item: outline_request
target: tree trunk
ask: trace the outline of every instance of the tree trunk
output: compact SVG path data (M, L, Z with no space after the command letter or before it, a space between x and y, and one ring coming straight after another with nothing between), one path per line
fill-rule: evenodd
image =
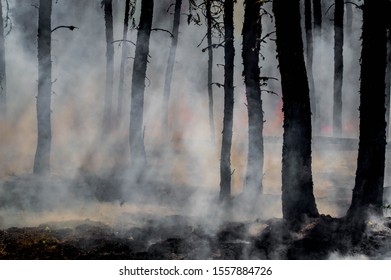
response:
M314 34L316 39L318 39L321 37L322 25L322 9L321 0L314 0L313 2L313 6L314 24Z
M178 42L179 28L181 12L182 0L176 0L175 6L174 17L172 32L173 35L171 43L166 71L164 87L163 100L163 109L162 128L164 140L167 144L169 141L169 135L168 116L169 102L173 72L174 69L176 52Z
M224 18L225 40L225 61L224 70L225 74L224 81L224 115L223 122L222 143L221 152L220 175L220 199L225 200L229 199L231 194L231 161L230 163L232 141L233 123L234 93L234 57L235 53L234 44L234 25L233 20L234 0L226 0L224 3Z
M106 136L110 134L112 126L112 100L113 90L114 68L114 57L113 34L113 25L112 4L112 0L104 0L104 9L106 41L106 83L104 104L103 123L103 134Z
M299 224L306 217L317 217L318 213L313 192L311 145L311 118L309 90L303 52L303 44L301 35L300 18L300 0L273 0L273 6L276 28L276 40L281 80L283 99L284 122L282 170L282 207L283 217L291 226Z
M389 137L390 131L390 103L391 97L390 99L391 91L391 24L390 19L387 24L388 25L387 36L387 57L386 76L385 80L386 84L386 88L385 92L386 98L386 121L388 125L387 128L386 132L387 136L386 139L390 138ZM389 2L388 1L389 5L388 11L391 11L391 2Z
M46 174L50 172L50 164L51 142L52 135L51 132L51 101L52 87L51 70L52 66L51 59L51 22L52 0L40 0L39 9L38 36L38 94L36 103L38 132L37 147L34 161L33 174Z
M308 77L309 86L310 92L310 100L312 116L312 122L314 129L316 121L315 118L318 116L316 103L316 98L314 81L313 72L313 37L312 6L312 0L305 0L305 21L306 43L306 66Z
M207 28L207 33L208 55L208 83L207 87L208 91L208 96L209 104L208 102L209 110L209 124L210 128L211 140L212 144L215 144L215 134L214 115L214 111L213 106L214 102L213 97L213 89L212 85L213 81L213 48L211 47L213 42L212 41L212 23L211 4L212 0L206 0L206 6Z
M0 27L0 120L3 121L6 119L7 111L6 88L6 75L5 54L5 46L4 29L3 22L2 5L0 0L0 18L1 22Z
M135 175L137 180L141 178L142 173L147 165L143 135L143 121L144 99L145 83L147 66L147 62L149 51L149 44L153 14L154 0L142 0L141 9L140 22L137 37L136 47L132 78L131 98L130 121L129 139L130 145L130 151L132 166L132 171Z
M348 221L358 222L364 224L369 214L382 215L384 174L385 162L386 133L385 110L385 79L386 57L386 13L384 13L386 6L386 0L372 1L374 0L364 0L363 15L362 47L361 62L360 93L360 127L359 146L355 185L353 192L352 202L347 214Z
M118 93L117 116L116 124L117 128L119 128L123 121L124 103L124 86L125 72L125 68L128 52L129 47L128 49L127 35L129 26L130 6L130 0L126 0L125 3L125 13L123 30L122 43L122 49L119 78Z
M333 125L333 135L339 137L341 136L342 132L342 95L343 73L343 48L344 36L343 32L344 12L344 0L335 0L334 26L334 90Z
M255 197L262 193L263 163L264 152L263 141L263 124L264 120L263 116L260 83L259 53L260 51L260 40L262 29L260 13L261 3L256 1L245 0L245 14L242 34L243 36L243 50L242 54L244 69L243 73L246 89L249 128L248 135L249 139L248 146L248 157L246 178L245 187L245 192L251 197Z

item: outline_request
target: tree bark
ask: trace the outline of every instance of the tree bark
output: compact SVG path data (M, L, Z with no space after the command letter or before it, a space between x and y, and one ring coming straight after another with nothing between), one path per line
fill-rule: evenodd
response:
M113 0L104 0L104 14L105 20L106 48L106 78L105 97L104 102L103 125L103 133L105 137L111 133L112 125L112 101L114 77L114 62L113 29L112 1Z
M318 217L318 213L313 192L311 145L311 119L309 89L304 59L300 20L300 0L273 0L273 10L275 18L277 51L281 76L281 80L283 99L284 123L282 169L282 206L283 218L292 226L300 224L307 217Z
M52 85L51 70L52 66L51 57L51 22L52 0L40 0L39 9L38 34L38 92L36 105L37 115L38 138L33 170L34 174L46 174L50 173L50 164L51 142L52 137L51 128L51 103Z
M388 140L390 133L390 107L391 97L390 99L391 91L391 20L387 20L387 59L386 72L386 76L385 80L386 84L385 94L386 98L386 124L387 122L386 139ZM391 12L391 3L389 0L388 3L388 12Z
M321 0L313 0L313 6L314 24L314 34L316 39L319 39L321 37L322 25L322 9Z
M132 171L135 175L137 180L141 179L141 176L147 164L143 135L143 122L144 100L145 83L147 66L147 62L149 51L149 44L153 14L154 0L142 0L141 7L140 23L137 35L136 47L132 78L131 98L129 139L130 145L130 151L132 166Z
M173 35L171 43L166 71L164 87L163 100L163 109L162 128L164 140L167 144L169 141L169 128L168 121L169 101L171 89L171 86L173 74L175 62L176 51L178 43L179 29L181 12L182 0L176 0L175 5L174 18L172 32Z
M244 69L243 73L246 89L249 128L248 135L248 157L245 187L245 192L251 197L256 197L262 193L263 163L264 152L263 141L263 124L264 120L262 108L262 103L260 85L260 72L259 63L260 41L262 29L260 13L261 3L256 1L245 0L245 14L242 34L243 38L243 49L242 54Z
M125 12L122 41L123 39L122 45L122 49L119 78L118 93L117 116L116 124L117 128L119 128L123 121L124 103L124 88L125 72L125 68L128 52L129 47L128 49L127 35L129 26L130 8L130 0L126 0L125 3Z
M334 100L333 105L333 135L339 137L341 136L342 132L342 96L343 74L343 50L344 36L343 32L344 12L344 0L335 0L334 27Z
M352 202L347 213L347 217L349 221L364 224L370 213L381 216L383 212L382 208L383 204L383 192L385 161L386 135L385 108L385 79L386 57L386 13L384 13L386 6L386 0L373 1L371 0L364 0L363 13L362 45L361 62L360 93L360 127L359 146L355 185L353 192Z
M208 96L209 104L208 102L209 116L209 123L211 139L212 144L215 144L215 136L214 113L214 108L213 89L212 85L213 81L213 48L211 47L213 42L212 41L212 23L211 4L212 0L206 0L206 6L207 28L207 33L208 55L208 76L207 80L208 84L207 86L208 92Z
M2 5L0 0L0 18L1 22L0 27L0 120L4 121L5 119L6 121L7 111L7 106L6 87L6 73L5 52L5 46L4 29L3 22Z
M226 0L224 3L224 19L225 41L225 61L224 70L225 74L224 81L224 115L223 122L222 143L221 152L220 175L220 199L225 200L229 199L231 194L231 160L230 162L231 153L232 140L233 126L234 90L234 57L235 53L234 44L234 25L233 20L234 0Z

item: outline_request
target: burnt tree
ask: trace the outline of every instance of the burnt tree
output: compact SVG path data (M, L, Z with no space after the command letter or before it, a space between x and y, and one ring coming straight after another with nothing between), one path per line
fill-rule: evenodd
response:
M318 213L313 192L311 142L311 117L309 91L307 76L304 59L303 45L300 22L300 0L273 0L273 7L276 29L276 41L282 89L284 120L283 124L284 132L283 136L282 175L282 206L283 218L292 226L297 225L307 217L318 217Z
M263 164L264 151L263 142L263 124L264 120L262 106L260 83L260 70L259 63L260 41L262 30L260 11L261 7L261 2L257 1L247 0L245 3L245 11L243 28L242 32L243 40L243 45L242 54L244 69L243 73L246 89L249 131L248 129L248 154L247 169L245 181L245 192L251 196L255 197L262 192Z
M176 51L178 43L179 29L181 12L182 0L176 0L175 4L174 17L172 31L172 37L168 60L166 70L164 86L163 99L163 107L162 128L164 140L168 143L169 137L168 115L169 107L169 100L170 96L172 79L174 70Z
M142 0L141 5L141 10L140 21L138 29L135 56L133 67L131 93L130 123L129 132L130 153L132 165L132 171L135 175L136 179L140 179L147 163L143 135L143 122L144 100L145 83L148 57L149 51L149 45L152 21L154 2L153 0Z
M52 76L51 47L51 24L52 0L40 0L39 5L38 34L38 94L36 100L37 122L38 134L36 151L33 170L34 174L46 174L50 172L50 165L51 143L52 136L51 127L51 105L52 83L51 74Z
M344 0L335 0L334 25L334 90L333 113L333 135L339 137L342 133L342 96L343 74L343 51L344 35L343 31L344 15Z
M224 114L223 121L222 144L221 149L220 172L220 200L226 200L230 198L231 192L231 159L230 161L231 153L233 126L234 93L234 57L235 53L234 44L234 25L233 20L234 0L225 0L224 5L224 37L225 41L224 49L225 55L224 62L225 60L224 71Z
M1 19L0 28L0 120L4 120L6 119L7 111L7 107L6 88L6 73L5 52L5 46L4 27L3 22L2 5L0 0L0 21Z
M313 7L314 25L314 34L316 39L319 39L321 37L322 25L322 9L321 0L313 0Z
M104 103L103 122L103 134L105 135L110 134L112 122L112 97L113 93L114 73L114 57L113 34L113 23L112 4L112 0L103 0L102 4L104 7L105 29L106 41L106 82Z
M390 105L391 97L390 99L391 91L391 19L389 19L387 23L387 56L386 77L386 81L385 79L386 85L385 93L386 97L386 120L387 124L388 124L386 133L387 135L386 139L388 139L390 132ZM388 3L388 11L390 14L391 10L391 3L389 0Z
M362 43L361 62L360 91L360 126L359 145L356 176L351 205L347 213L347 220L354 224L363 225L370 214L381 216L383 212L383 191L386 143L385 100L385 79L386 57L386 12L385 14L387 0L372 1L370 0L364 0L363 13Z
M124 101L124 89L125 73L125 69L128 52L128 46L127 37L129 26L130 11L131 5L131 0L125 0L125 10L123 30L122 41L122 49L120 66L119 77L118 92L117 115L116 121L117 129L123 121ZM132 11L135 9L132 5Z

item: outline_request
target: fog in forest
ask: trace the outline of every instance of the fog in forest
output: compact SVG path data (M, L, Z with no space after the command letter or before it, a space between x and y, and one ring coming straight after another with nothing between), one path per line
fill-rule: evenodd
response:
M232 193L234 197L232 211L227 213L218 202L220 158L224 92L223 87L214 86L214 121L216 128L216 144L211 144L208 118L207 69L207 52L202 51L207 45L205 20L200 11L201 25L187 24L188 2L183 0L182 12L169 107L170 146L165 148L162 137L162 111L164 79L171 40L169 33L161 30L152 31L145 92L144 123L144 140L149 168L145 182L141 185L134 181L131 170L115 172L114 150L119 136L126 143L121 154L126 161L130 160L128 143L131 82L135 46L129 42L125 76L125 116L119 134L102 135L102 124L105 88L106 47L104 13L99 0L88 1L66 0L53 1L52 28L62 25L76 25L76 30L58 29L52 33L52 136L51 175L47 178L35 178L32 173L37 137L36 105L37 87L37 45L38 1L8 0L9 12L3 3L3 13L9 16L5 30L9 32L5 39L7 76L7 120L0 123L0 228L35 226L48 222L62 222L88 219L119 227L126 227L142 224L146 219L177 215L190 217L197 223L208 225L212 230L225 221L251 221L281 218L281 172L283 120L281 87L275 48L275 34L269 35L261 45L261 76L272 77L262 89L263 110L265 114L264 134L265 142L263 197L256 205L250 205L241 197L246 169L248 132L245 88L242 73L242 29L244 10L242 0L235 5L235 100L232 154ZM320 213L340 217L344 215L350 203L357 162L358 134L359 82L362 11L354 7L352 33L345 34L344 55L343 108L343 138L347 138L343 147L328 140L332 134L333 79L333 8L323 15L322 39L314 42L313 72L321 119L319 135L313 135L312 162L315 198ZM155 1L152 28L172 30L173 8L166 12L172 1ZM125 1L113 0L114 40L122 40L122 33ZM114 42L114 64L113 115L117 109L119 69L123 42ZM224 48L214 48L213 80L217 84L224 84ZM274 31L274 22L266 14L262 21L264 35ZM136 42L137 29L129 29L128 36L129 41ZM138 24L141 1L137 1L134 22ZM391 185L387 168L384 186ZM333 1L324 1L324 13ZM262 7L271 14L271 3ZM222 39L214 37L214 43L219 43ZM255 235L262 229L254 227ZM332 258L340 258L336 253Z

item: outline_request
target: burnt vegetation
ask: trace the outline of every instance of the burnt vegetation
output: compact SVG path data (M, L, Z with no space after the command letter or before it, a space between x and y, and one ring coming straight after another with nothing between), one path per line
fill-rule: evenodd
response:
M0 176L0 259L278 259L389 258L391 254L391 173L390 152L387 146L390 117L391 47L390 0L316 0L244 0L128 0L64 1L40 0L38 5L22 0L0 1Z

